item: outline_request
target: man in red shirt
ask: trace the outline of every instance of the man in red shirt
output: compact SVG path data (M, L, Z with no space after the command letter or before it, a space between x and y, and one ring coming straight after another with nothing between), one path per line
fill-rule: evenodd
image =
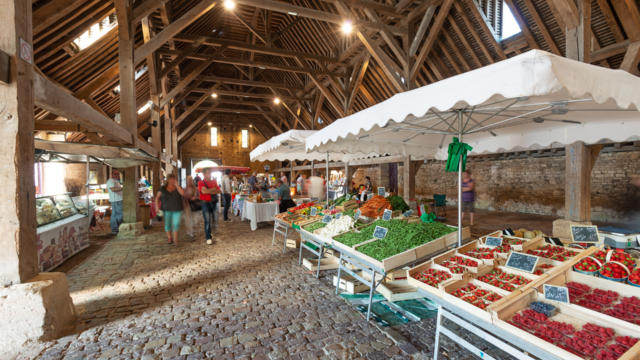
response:
M206 239L206 244L210 245L213 243L211 231L212 220L217 229L217 214L218 194L221 192L216 180L211 178L211 169L204 169L204 179L198 183L198 191L200 195L201 204L204 221L204 227Z

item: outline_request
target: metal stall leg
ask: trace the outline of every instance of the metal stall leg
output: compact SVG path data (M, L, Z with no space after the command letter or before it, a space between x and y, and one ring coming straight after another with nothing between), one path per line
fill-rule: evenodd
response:
M322 243L320 245L320 250L318 256L318 263L317 267L316 278L319 278L320 269L321 263L322 257L323 259L324 247Z
M376 285L376 281L375 274L376 276L376 271L372 271L371 274L371 282L369 295L369 299L367 313L367 318L366 316L367 321L369 321L371 312L372 303L373 299L373 295L375 291Z
M336 290L335 292L337 296L339 293L339 289L341 276L341 272L343 256L341 252L339 260L339 265L337 275Z
M439 342L440 338L441 320L442 315L441 314L441 306L438 306L438 311L436 323L436 330L434 344L434 351L433 358L434 360L438 360L439 354Z
M286 251L286 247L288 236L288 232L289 228L288 226L285 230L284 234L283 247L283 253L287 252Z
M304 247L303 242L304 244L304 240L301 235L301 242L300 246L299 253L298 265L301 265L302 261L302 252Z

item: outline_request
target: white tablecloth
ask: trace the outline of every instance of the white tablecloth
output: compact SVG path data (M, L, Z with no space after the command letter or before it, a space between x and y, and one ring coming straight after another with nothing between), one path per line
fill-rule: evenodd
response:
M279 205L275 202L271 202L259 203L248 201L244 201L242 209L242 220L250 220L251 224L251 230L254 231L257 229L257 223L260 222L274 221L275 215L279 214Z

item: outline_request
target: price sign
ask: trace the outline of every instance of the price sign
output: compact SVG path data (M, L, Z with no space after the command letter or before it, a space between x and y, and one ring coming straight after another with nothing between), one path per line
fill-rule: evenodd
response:
M413 214L413 210L411 209L410 209L405 212L403 214L404 217L408 217L412 215Z
M361 210L359 208L355 213L353 219L354 217L354 221L357 221L359 218L361 214Z
M598 243L599 241L598 230L597 226L587 225L571 225L571 231L572 241L575 242Z
M323 219L321 220L325 223L330 223L332 219L331 215L324 215Z
M488 246L494 247L498 247L502 245L503 239L499 237L495 237L487 236L485 240L485 245Z
M511 252L505 266L515 269L531 273L535 270L539 257L522 253L516 252Z
M343 213L337 213L335 216L335 218L336 220L341 218L342 214Z
M420 208L420 214L424 214L425 212L424 204L421 204L419 208Z
M387 221L391 220L392 214L392 210L386 209L385 208L382 218L383 220Z
M559 246L564 246L564 245L560 239L555 237L546 237L545 235L544 239L547 243Z
M569 293L567 287L549 285L544 283L544 293L545 299L557 301L565 303L569 303Z
M376 226L373 234L374 238L378 239L382 239L387 236L388 229L384 227L378 226Z
M383 196L384 197L386 193L385 188L386 187L378 187L377 192L377 193L379 196Z
M317 210L319 210L315 207L311 207L310 214L312 216L316 216L317 214Z
M351 194L347 193L345 196L345 198L347 201L351 199Z

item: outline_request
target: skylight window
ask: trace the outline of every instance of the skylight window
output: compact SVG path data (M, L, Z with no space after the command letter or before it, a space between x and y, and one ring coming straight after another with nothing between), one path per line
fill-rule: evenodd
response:
M108 32L113 29L117 25L117 21L115 15L111 15L106 17L100 21L92 25L87 31L83 32L80 36L73 40L73 44L77 47L79 51L83 50L90 46L102 37Z
M521 29L509 7L506 3L503 2L502 11L502 39L506 39L517 34L521 33Z
M241 144L242 148L248 148L248 130L244 129L242 130L241 131Z
M217 127L211 127L210 130L210 143L212 147L214 147L218 146L218 140Z
M139 114L139 115L150 109L152 103L153 102L149 101L146 103L141 107L137 110L137 114Z

